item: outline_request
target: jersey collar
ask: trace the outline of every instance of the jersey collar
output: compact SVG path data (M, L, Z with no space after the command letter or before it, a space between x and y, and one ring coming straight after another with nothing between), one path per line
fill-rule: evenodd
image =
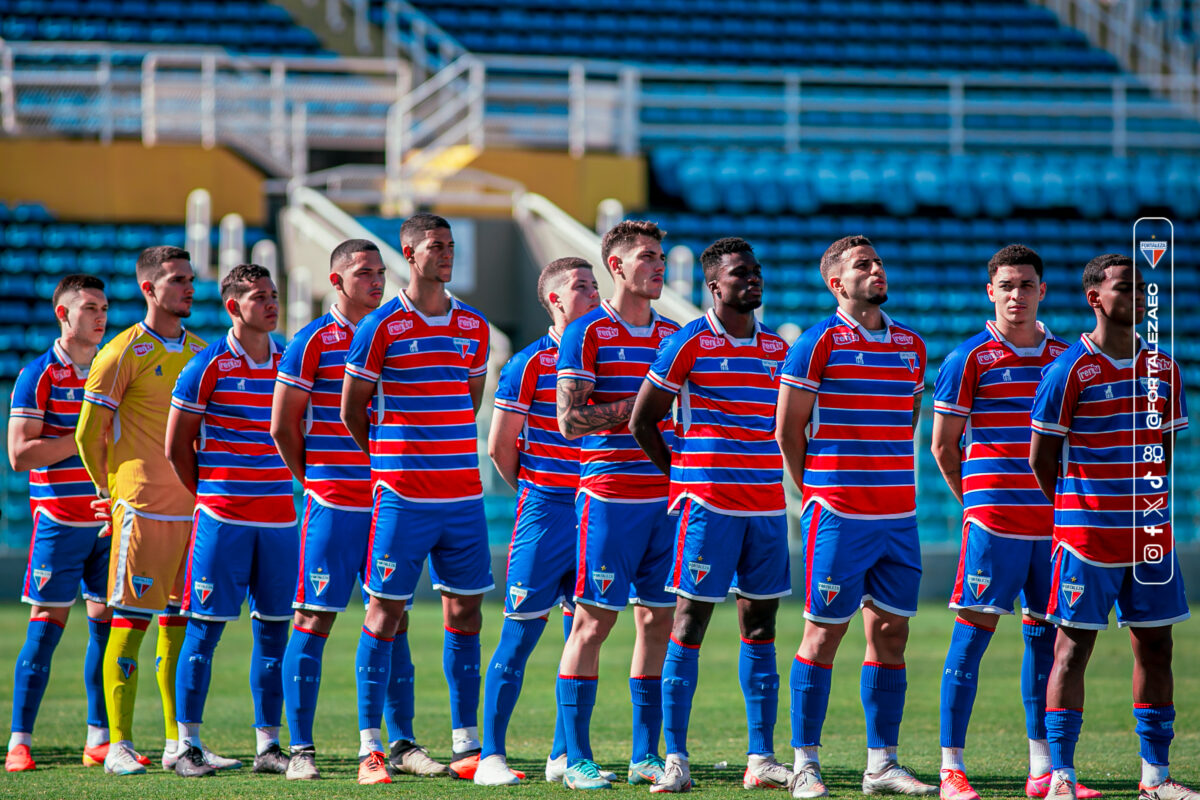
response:
M561 334L557 331L553 325L548 328L548 335L556 345L559 345L561 340Z
M1086 333L1081 334L1081 342L1090 355L1100 356L1106 359L1115 366L1118 366L1118 361L1112 358L1102 351L1090 338ZM1134 356L1135 360L1147 346L1145 342L1139 334L1135 332L1137 343L1137 350Z
M177 341L169 340L160 335L148 326L144 321L140 321L138 325L143 332L163 345L168 352L181 352L188 334L186 328L181 323L181 334Z
M276 343L272 337L268 336L270 347L270 355L267 362L259 364L253 361L248 355L235 336L231 327L227 333L226 341L229 348L234 354L244 359L249 366L253 369L263 369L273 367L274 357L278 351Z
M847 314L839 307L836 312L836 315L842 324L859 331L865 341L875 341L862 324ZM887 313L881 310L882 319L885 325L886 335L883 343L891 343L891 330L893 323Z
M1007 340L1000 332L994 320L987 320L986 325L987 331L993 340L1008 347L1015 354L1023 357L1040 356L1053 336L1049 328L1040 321L1036 321L1037 329L1043 334L1043 338L1037 347L1023 348L1017 347Z
M601 300L601 308L607 317L613 322L622 326L630 333L637 336L646 336L652 331L661 318L655 309L651 308L651 312L652 318L650 324L644 327L636 327L628 323L617 311L611 304L609 299Z
M406 312L415 314L421 318L427 325L434 326L442 326L447 325L455 310L460 308L459 302L449 292L445 292L445 296L449 299L450 308L445 315L437 317L428 317L417 308L406 295L405 291L401 289L397 296L402 306Z
M343 315L335 302L330 309L330 313L339 326L349 330L352 334L356 329L356 325Z
M61 365L70 367L74 369L76 377L82 379L87 378L89 371L89 367L81 367L73 361L61 343L61 341L56 339L53 344L52 351L53 356Z
M761 324L756 317L753 335L747 339L738 339L728 334L720 320L717 316L714 309L709 308L705 313L704 317L708 325L714 334L719 337L723 337L727 339L736 346L748 345L753 346L757 346L761 329Z

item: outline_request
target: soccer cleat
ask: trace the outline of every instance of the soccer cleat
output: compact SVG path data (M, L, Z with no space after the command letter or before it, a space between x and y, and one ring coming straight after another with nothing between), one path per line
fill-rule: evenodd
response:
M244 766L240 760L220 756L211 751L207 746L202 744L201 748L206 762L217 770L238 769ZM164 748L162 763L164 770L173 771L178 759L182 753L184 748L180 746L172 747L169 742ZM135 753L134 755L138 762L144 765L149 765L150 759Z
M474 749L459 753L452 753L452 758L447 768L451 777L463 780L472 780L479 765L481 749Z
M1077 800L1076 787L1076 783L1053 774L1048 787L1047 797L1050 800Z
M320 774L315 762L315 747L304 747L293 750L286 769L285 776L287 780L315 780L320 778Z
M101 744L92 746L85 746L82 757L82 762L85 767L102 766L109 748L109 743L106 742Z
M178 752L174 770L179 777L187 778L206 777L215 775L217 769L206 760L204 751L198 745L183 746L182 752Z
M786 789L791 785L792 773L788 767L778 762L773 756L751 755L748 759L748 763L743 778L743 788L748 789Z
M392 782L387 770L386 760L382 751L373 751L360 760L357 780L360 785L367 785L387 783Z
M940 773L940 800L981 800L978 792L971 787L964 771L955 769L942 769Z
M663 774L650 789L650 793L680 793L689 792L693 787L688 760L678 754L669 754L666 758L664 763Z
M545 777L546 781L552 783L561 783L565 774L567 767L567 755L564 753L556 758L548 757L546 764ZM599 772L601 776L613 783L617 782L617 777L616 773L599 768ZM520 777L524 778L520 771L514 770Z
M1031 775L1027 777L1025 788L1026 796L1035 800L1040 800L1047 797L1051 779L1051 773L1047 771L1044 775L1036 777ZM1085 786L1080 783L1076 783L1076 795L1079 800L1092 800L1103 797L1103 793Z
M240 760L221 756L213 752L206 746L202 744L201 748L206 762L216 770L229 770L242 768L243 764Z
M23 744L19 744L9 750L6 756L5 765L6 772L17 772L34 770L36 765L32 757L29 745Z
M593 760L584 759L567 768L562 779L563 785L569 789L585 790L612 789L612 782L602 775L598 765Z
M290 763L290 757L284 753L278 743L273 743L266 750L255 757L253 764L252 772L259 774L286 774Z
M104 762L104 770L106 774L123 775L142 774L146 773L146 766L139 761L131 746L127 743L116 742L110 744Z
M437 777L449 774L448 768L443 764L431 758L428 753L427 749L412 741L401 740L393 744L389 751L388 762L389 770L394 774L403 773L421 777Z
M1139 782L1139 800L1200 800L1200 793L1175 781L1169 777L1156 787L1147 787Z
M664 776L665 761L657 755L650 755L638 762L630 762L627 780L630 785L655 784Z
M504 755L494 754L480 760L472 780L476 785L487 786L517 785L520 781L520 777L512 770L508 766Z
M828 796L829 792L822 779L819 764L809 761L794 772L791 787L792 797L798 800L811 800Z
M167 740L164 747L161 763L164 770L169 771L173 771L176 762L179 756L181 749L179 743L175 740Z
M891 761L879 772L874 774L864 773L862 785L862 792L867 795L880 794L897 794L915 796L924 796L938 794L939 788L933 785L924 783L915 777L914 773L909 769L900 765L896 761Z

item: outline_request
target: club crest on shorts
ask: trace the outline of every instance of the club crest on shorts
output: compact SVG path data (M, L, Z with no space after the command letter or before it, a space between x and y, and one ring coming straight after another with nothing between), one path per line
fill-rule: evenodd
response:
M700 561L690 561L687 566L695 584L699 584L707 575L711 569L711 565Z
M600 570L594 570L592 573L592 578L599 593L604 595L615 579L615 573L608 571Z
M202 605L207 603L214 590L214 583L203 581L195 581L193 584L194 591L199 600Z
M395 561L381 559L377 559L375 563L376 569L381 582L386 582L390 578L397 566Z
M313 586L315 596L320 596L328 586L330 579L328 574L321 572L310 572L308 577Z
M1073 608L1081 597L1085 590L1085 585L1077 583L1061 583L1061 589L1063 594L1069 607Z
M992 579L988 576L977 574L967 576L966 581L976 599L980 598L983 592L987 589L990 584Z
M818 591L826 605L829 605L841 591L841 585L824 582L819 582L817 586Z
M131 577L131 582L134 593L137 598L141 599L149 588L153 585L155 579L148 577L135 575Z
M526 598L529 592L526 588L514 585L509 588L509 593L512 603L512 608L517 609Z
M32 575L38 589L42 590L52 576L52 570L36 568L32 570Z
M137 664L136 660L124 657L119 657L117 660L117 664L123 675L128 680L137 669Z

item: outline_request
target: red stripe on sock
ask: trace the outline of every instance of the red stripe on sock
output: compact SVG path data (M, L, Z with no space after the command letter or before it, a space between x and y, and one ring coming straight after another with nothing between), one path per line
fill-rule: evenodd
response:
M862 666L868 666L886 669L900 670L906 668L905 663L895 664L887 664L875 661L864 661Z
M693 650L697 650L700 649L700 644L692 645L684 643L679 640L672 634L670 637L670 641L682 647Z
M1133 708L1138 709L1163 708L1168 708L1173 707L1173 703L1138 703L1134 702Z
M973 623L960 617L955 618L956 623L983 630L994 633L996 629L995 626L989 627L975 623Z
M832 669L832 664L824 664L806 659L796 654L795 660L809 666L830 670Z
M115 616L112 621L113 628L122 628L133 629L143 631L147 630L150 620Z
M1047 622L1039 620L1023 620L1023 625L1034 627L1051 627L1051 625Z
M758 640L749 639L745 637L741 637L741 641L746 644L755 645L759 645L772 644L776 641L774 638Z
M39 617L37 618L31 618L29 622L34 622L49 623L57 626L61 629L65 629L65 623L59 621L48 617Z
M363 627L361 632L365 634L380 641L389 642L394 641L394 637L384 637L369 630L364 626Z
M89 622L100 624L111 624L111 619L100 619L96 618L88 617Z
M177 627L186 626L187 622L187 617L176 615L160 615L158 618L158 624L162 627Z
M560 679L575 680L587 680L594 681L598 680L598 676L592 676L570 675L561 674L557 677Z
M1047 708L1046 711L1048 713L1052 712L1075 711L1082 713L1084 709L1080 708Z
M478 631L471 632L457 629L450 626L445 626L445 631L447 632L465 636L478 636L480 632Z
M298 626L294 626L294 631L300 633L316 636L322 638L328 638L329 634L316 631Z
M635 676L631 676L631 678L637 680L661 681L661 675L637 675Z

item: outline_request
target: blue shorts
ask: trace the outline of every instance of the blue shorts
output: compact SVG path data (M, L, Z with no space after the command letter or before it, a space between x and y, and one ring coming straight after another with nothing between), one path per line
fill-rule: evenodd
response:
M1190 616L1177 556L1174 550L1158 564L1144 563L1138 565L1135 572L1132 566L1102 566L1085 561L1060 544L1054 549L1051 588L1047 619L1057 625L1067 627L1100 630L1107 628L1110 611L1116 606L1118 627L1155 627L1169 625L1187 620Z
M723 602L729 590L749 599L769 599L791 595L790 561L788 550L786 515L739 516L721 513L688 498L682 503L672 570L666 587L667 591L695 600L716 603Z
M295 593L298 568L299 543L296 526L262 527L219 520L199 509L195 512L184 585L183 611L185 615L208 621L233 621L239 617L243 601L248 598L252 616L268 621L283 621L292 619L291 601Z
M853 519L839 516L816 502L810 502L802 512L801 522L806 558L806 579L805 618L823 623L842 623L852 618L860 606L869 602L883 611L910 617L916 614L921 572L921 561L916 518L880 519Z
M292 607L298 609L341 612L345 610L356 582L363 578L370 535L371 512L332 508L324 505L310 494L306 494L304 515L300 533L299 570Z
M85 600L104 603L106 599L111 536L98 537L104 526L95 525L79 526L60 523L39 510L34 514L32 535L22 597L23 602L44 607L69 607L74 603L77 592L81 592Z
M410 501L381 486L376 489L369 550L370 566L367 590L371 595L384 599L411 600L427 556L430 562L430 576L435 590L457 595L478 595L494 589L485 513L482 498L450 502L424 503Z
M517 619L532 619L544 616L556 605L562 603L567 610L573 609L572 597L575 578L576 514L572 495L546 493L524 485L518 497L514 530L508 554L505 605L505 615Z
M673 561L674 521L667 515L667 500L647 503L610 502L579 492L575 504L579 525L575 575L574 598L578 602L619 611L629 602L651 607L674 607L675 600L665 587Z
M969 520L964 525L963 539L955 584L948 607L954 609L965 609L994 614L1011 614L1017 597L1021 597L1022 612L1034 618L1045 619L1050 581L1050 540L995 535Z

